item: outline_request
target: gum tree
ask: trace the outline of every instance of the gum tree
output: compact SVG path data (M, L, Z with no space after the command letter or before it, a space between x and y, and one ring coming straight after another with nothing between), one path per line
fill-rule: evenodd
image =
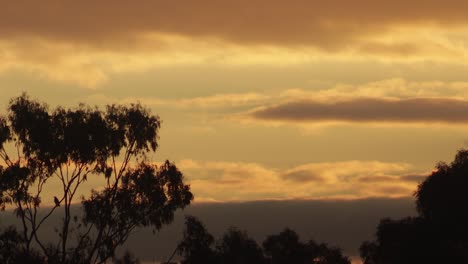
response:
M174 164L168 161L159 166L150 162L147 154L155 152L158 146L158 134L161 122L158 116L153 115L139 104L132 104L128 106L110 105L104 110L89 107L82 104L75 108L67 108L59 107L51 111L47 105L36 101L24 94L10 101L7 115L0 118L0 205L2 209L13 208L21 224L17 232L21 241L16 250L27 256L34 256L40 262L47 259L48 263L102 263L114 256L116 248L124 243L134 230L139 227L152 227L155 231L172 221L176 210L189 205L193 197L189 186L184 183L183 175ZM57 241L45 241L40 235L38 231L45 226L53 213L63 214L63 219L57 230ZM92 191L88 197L77 197L86 181L91 178L100 179L106 183L100 188ZM51 191L55 194L54 201L46 201L50 206L44 206L45 214L38 211L43 202L44 193ZM60 189L48 190L46 185L52 180L60 182ZM82 214L73 214L72 205L81 201Z

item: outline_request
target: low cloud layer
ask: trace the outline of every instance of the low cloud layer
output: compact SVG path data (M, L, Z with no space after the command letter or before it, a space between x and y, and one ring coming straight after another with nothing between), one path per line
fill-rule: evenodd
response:
M260 243L269 235L278 233L288 226L298 232L302 240L314 239L320 242L325 242L343 249L345 254L355 257L359 255L358 248L363 241L372 239L380 219L385 217L400 218L415 214L414 203L412 199L405 198L401 199L368 199L348 201L341 200L325 201L300 201L296 200L282 201L261 201L241 203L195 203L184 210L176 212L174 221L170 226L165 226L155 234L148 229L140 229L131 236L123 250L127 249L134 253L143 263L151 263L155 261L167 261L172 254L176 246L181 239L184 226L184 215L193 215L199 218L206 226L209 232L218 238L231 226L247 230L248 234ZM49 238L55 234L52 228L60 223L60 214L53 214L45 224L39 235L45 238ZM19 224L12 211L0 212L1 224L5 226Z
M350 161L306 164L287 169L281 169L268 167L255 163L213 162L204 162L192 160L183 160L177 163L184 172L190 182L198 201L239 201L273 199L355 199L371 197L410 197L418 184L427 174L413 171L412 166L405 163L392 163L373 161Z
M468 101L463 100L440 98L420 98L398 99L374 98L356 98L348 100L327 102L310 100L303 100L293 101L277 105L269 106L252 111L251 115L254 119L273 121L300 122L356 122L360 123L364 122L371 123L377 122L392 123L468 123L468 117L465 112L468 112Z

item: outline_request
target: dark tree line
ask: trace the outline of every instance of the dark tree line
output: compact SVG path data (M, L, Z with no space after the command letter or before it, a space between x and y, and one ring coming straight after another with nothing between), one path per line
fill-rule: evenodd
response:
M290 229L286 229L279 233L267 237L260 247L245 231L234 228L230 228L216 241L199 220L191 216L186 217L185 228L182 240L178 247L178 252L183 257L182 264L280 264L350 264L350 259L343 255L340 249L310 240L306 242L300 241L298 234L294 231Z

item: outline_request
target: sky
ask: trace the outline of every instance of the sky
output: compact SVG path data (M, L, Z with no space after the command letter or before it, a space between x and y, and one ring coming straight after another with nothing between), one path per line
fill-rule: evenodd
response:
M307 0L171 1L156 0L124 1L19 0L2 2L0 13L0 108L4 112L11 98L26 92L33 98L55 106L75 106L81 102L102 107L107 104L139 102L163 119L158 152L151 157L159 161L170 159L183 171L198 201L214 202L299 199L350 199L410 197L421 180L430 173L438 161L450 161L458 149L468 145L468 74L468 31L467 2L458 0L436 1Z

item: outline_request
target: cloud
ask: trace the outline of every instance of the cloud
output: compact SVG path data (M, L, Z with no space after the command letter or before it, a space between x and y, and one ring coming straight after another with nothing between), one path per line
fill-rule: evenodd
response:
M168 66L183 64L203 63L213 57L220 56L219 52L214 51L210 52L206 46L206 41L193 41L176 37L159 35L139 38L136 43L125 48L98 47L73 42L62 42L40 37L34 37L28 36L20 38L0 38L0 58L3 62L0 66L0 73L4 73L10 70L20 70L38 75L49 80L55 81L76 83L82 87L89 88L95 88L106 82L111 75L126 72L142 72L161 65ZM212 47L218 45L211 42Z
M164 67L170 67L180 65L236 66L240 67L254 65L280 66L302 64L315 60L315 54L309 50L295 50L285 47L246 47L213 39L198 38L194 39L180 36L157 34L141 37L133 44L123 44L122 48L102 45L98 47L77 42L62 42L40 37L5 38L0 40L0 59L2 63L0 67L0 74L13 70L18 70L30 74L37 75L51 81L73 83L85 88L96 88L107 82L111 76L122 73L139 73Z
M87 101L95 102L99 104L106 103L113 103L118 102L124 104L132 103L138 101L145 105L152 106L164 106L182 108L229 108L243 106L264 106L267 104L278 104L293 101L312 99L322 102L335 101L342 101L365 97L373 98L396 99L421 98L446 99L456 99L463 100L468 97L468 82L454 82L432 81L416 82L398 78L393 78L373 82L354 85L339 83L330 88L313 90L297 89L286 89L280 92L271 93L267 92L222 93L219 93L203 96L176 98L138 97L130 97L118 98L96 92L87 97Z
M185 36L201 36L216 37L238 43L314 44L324 49L332 49L360 39L364 36L384 31L395 25L430 24L441 26L467 25L468 20L464 11L468 8L468 4L459 0L439 1L414 1L410 4L403 0L378 2L367 0L350 1L334 0L325 2L317 0L270 1L266 0L242 0L231 3L223 1L205 0L190 2L155 0L144 0L134 4L124 0L91 2L87 1L70 1L46 0L41 2L27 1L12 1L4 3L0 12L0 34L4 37L31 35L66 41L81 41L95 45L122 45L122 38L129 42L136 36L147 33L167 33Z
M395 98L399 99L412 98L441 98L464 99L468 99L468 82L447 82L435 80L425 81L411 81L400 78L392 78L372 82L353 85L347 84L338 84L331 88L327 89L322 89L317 92L309 92L299 89L286 91L284 96L288 96L294 99L307 97L311 98L316 97L327 99L333 97L338 98L375 97Z
M208 114L205 121L234 121L246 124L278 125L287 124L296 124L302 126L320 126L338 123L350 123L386 125L391 124L414 125L418 126L440 124L465 125L468 121L468 117L464 114L468 109L468 82L454 82L432 81L417 82L398 78L395 78L353 85L347 84L337 84L329 88L319 89L286 89L282 91L268 92L219 93L203 96L179 98L133 97L116 98L97 92L87 97L87 101L98 104L113 103L118 102L124 104L139 102L146 106L171 109L190 112L217 109ZM296 173L296 178L304 177Z
M440 99L427 98L393 99L377 98L357 98L349 100L327 102L308 100L293 101L277 105L269 106L257 109L251 112L251 117L261 120L281 121L292 122L346 122L369 123L381 122L386 123L468 123L468 117L466 113L468 110L468 101L463 100L439 98Z
M399 78L394 78L360 84L337 84L329 88L313 90L297 89L288 89L259 103L246 112L234 115L232 119L247 123L259 123L276 125L289 124L309 125L313 126L340 123L357 123L421 125L441 124L464 125L468 122L468 117L464 114L468 109L468 82L419 81L410 81Z
M197 199L214 201L237 201L275 199L355 199L371 197L410 197L418 184L412 179L405 175L420 175L413 172L411 165L404 163L392 163L373 161L351 161L305 164L288 169L283 169L268 167L256 163L228 162L203 162L192 160L183 160L177 163L191 184L193 191L197 195Z
M400 176L400 179L404 181L420 183L421 182L426 178L428 174L408 174L410 175L406 175Z
M466 64L468 21L464 12L468 4L457 0L441 1L419 1L409 4L404 0L379 2L364 0L353 1L335 0L325 2L316 0L270 1L266 0L238 1L234 4L224 1L206 0L185 2L157 0L143 0L136 3L121 0L111 1L70 1L47 0L39 2L27 1L6 1L0 10L0 72L17 68L54 81L78 83L82 87L93 88L99 87L115 74L122 72L144 71L163 65L207 64L212 65L259 65L280 66L318 61L359 61L366 60L397 61L407 63L430 60Z
M429 174L430 173L426 173L424 174L419 174L397 175L380 175L366 176L362 176L357 178L357 181L364 183L368 183L397 182L418 183L422 182Z
M271 99L270 95L252 92L245 93L229 93L217 94L199 97L170 99L163 99L147 97L128 97L120 99L112 98L103 94L94 94L88 97L88 100L101 103L113 103L118 102L122 104L127 104L137 102L137 101L147 106L158 107L164 106L165 107L172 107L184 109L189 108L226 108L256 105L267 102Z
M325 182L326 178L321 175L320 175L315 172L307 170L303 170L299 169L300 170L296 170L284 173L282 176L283 179L298 182Z
M440 44L426 37L418 38L411 34L405 39L403 43L377 39L367 40L362 43L348 43L341 49L332 52L319 49L312 45L298 47L275 44L250 45L243 43L233 43L222 39L210 37L193 37L176 35L165 33L149 33L130 40L112 40L109 44L101 43L97 46L92 43L84 43L73 40L67 41L57 40L35 35L0 37L0 73L4 73L10 70L18 70L31 74L38 75L48 80L63 82L75 83L86 88L96 88L107 82L113 75L124 73L143 72L176 65L190 65L235 66L239 67L252 66L283 67L291 65L306 65L311 63L324 62L340 63L344 61L388 61L409 64L415 61L433 60L459 64L467 63L462 58L468 55L468 51L462 43L468 44L468 40L447 40ZM422 48L419 43L426 43ZM399 32L394 34L402 36ZM466 34L468 30L461 33Z

